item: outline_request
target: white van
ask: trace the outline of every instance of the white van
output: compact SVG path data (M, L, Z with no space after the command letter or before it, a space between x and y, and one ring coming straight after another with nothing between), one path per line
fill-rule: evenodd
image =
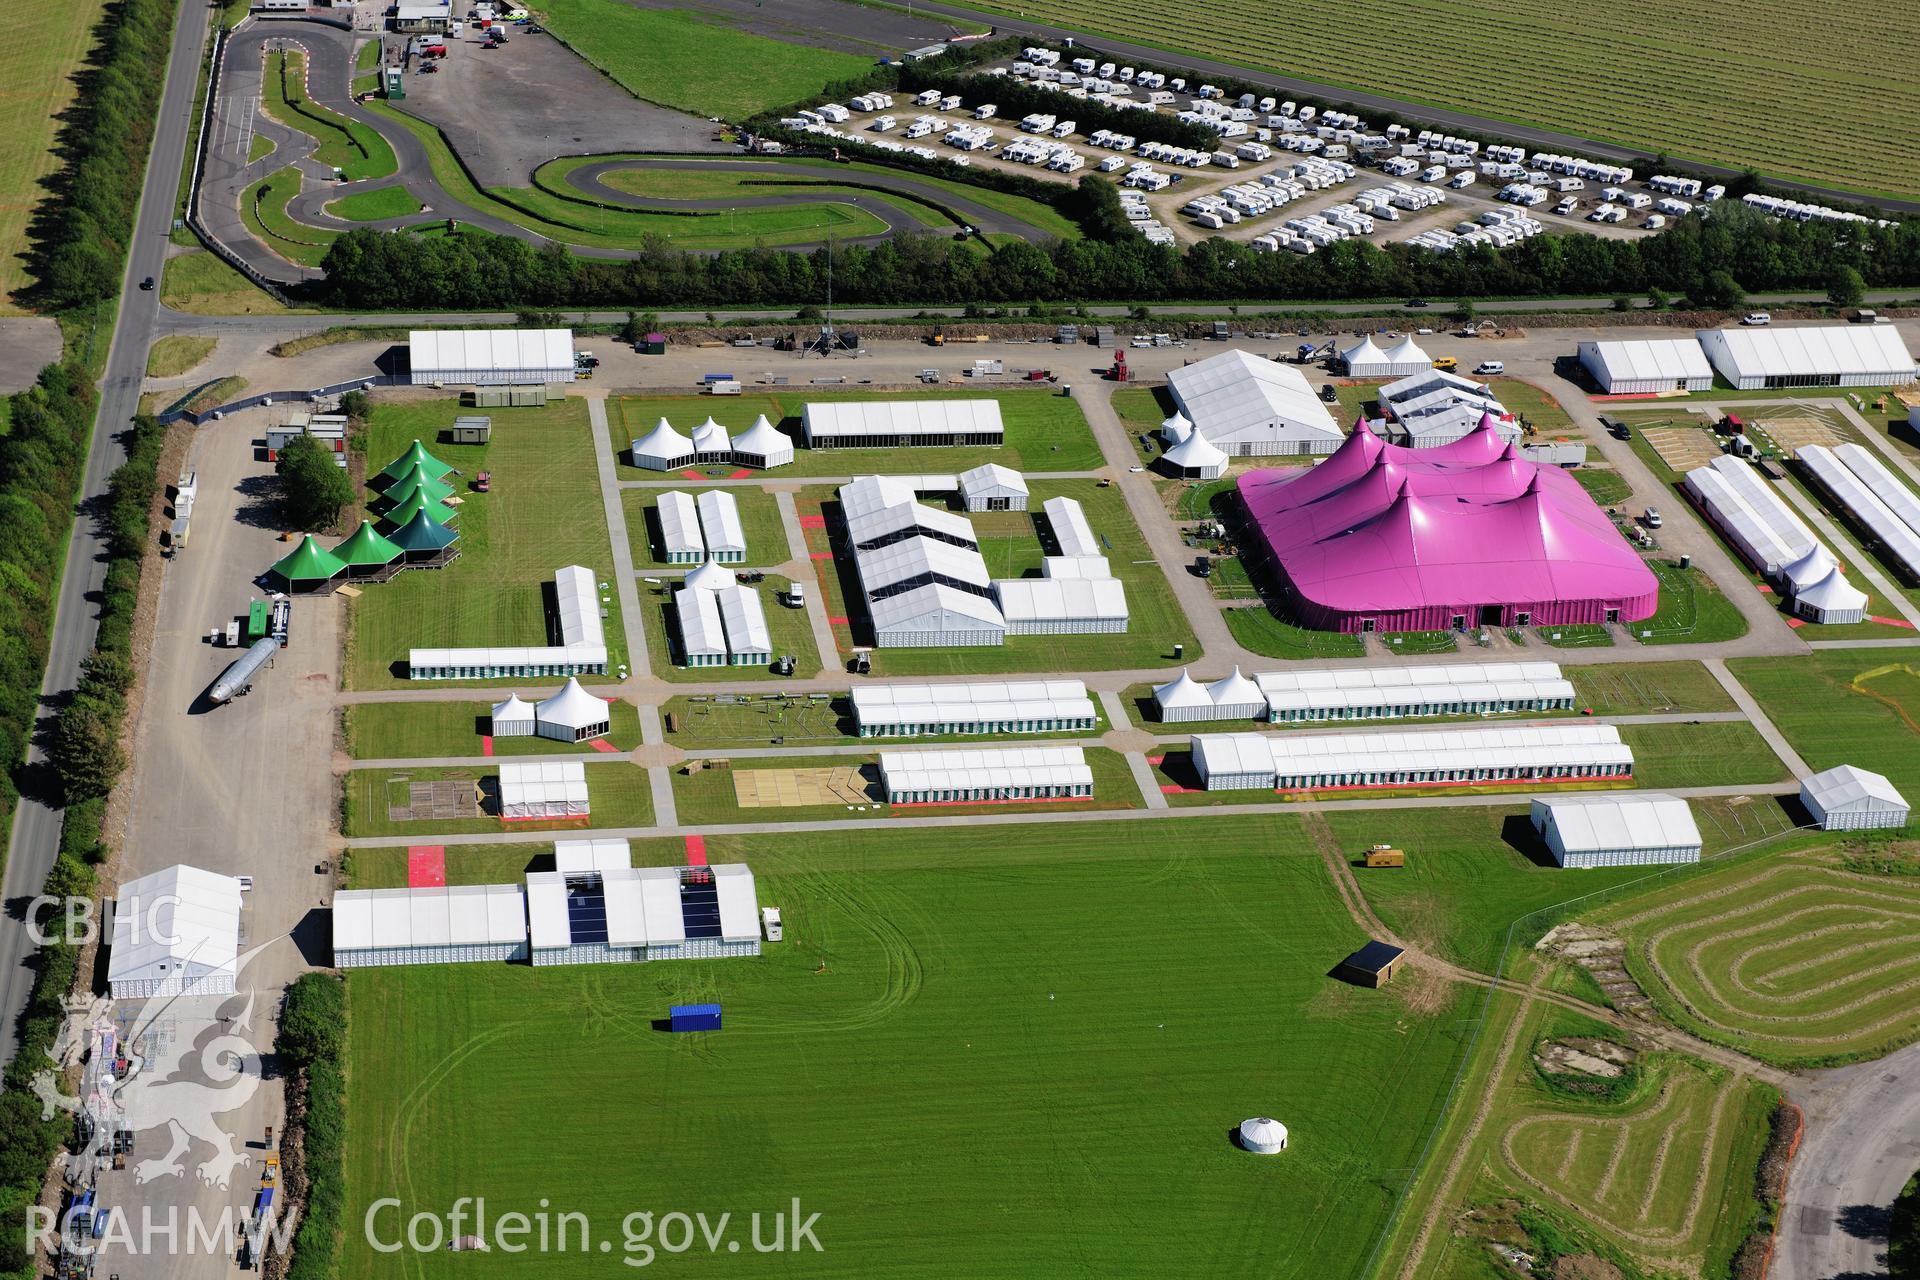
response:
M1504 374L1504 362L1495 360L1493 361L1484 361L1477 365L1473 371L1475 375L1488 376L1495 376Z
M804 583L793 580L782 598L787 607L798 608L804 608L806 603Z

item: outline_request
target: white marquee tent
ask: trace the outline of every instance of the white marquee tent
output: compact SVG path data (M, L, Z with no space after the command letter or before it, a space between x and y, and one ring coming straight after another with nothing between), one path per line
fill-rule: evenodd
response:
M1713 370L1697 337L1680 339L1646 339L1578 342L1577 357L1604 394L1649 394L1671 390L1702 391L1713 387Z
M1169 389L1181 413L1216 447L1230 456L1314 455L1332 453L1345 436L1299 370L1234 349L1170 372Z
M1187 479L1204 480L1219 479L1226 471L1229 464L1229 457L1204 436L1194 431L1169 448L1161 456L1160 461L1177 476Z
M503 763L499 768L500 817L509 821L551 819L586 816L590 814L589 796L583 764L578 762L539 761L523 763Z
M525 960L528 955L525 897L521 886L496 884L338 891L333 902L333 954L335 968Z
M109 987L114 1000L186 994L213 995L232 993L235 989L242 899L240 879L185 865L178 865L126 882L115 896L108 967Z
M716 489L701 492L695 500L700 528L710 563L744 563L748 553L746 537L734 494L725 490Z
M972 748L880 752L879 767L889 803L899 804L1086 797L1092 794L1094 782L1082 748L1044 746L1040 747Z
M516 385L572 383L575 377L575 361L571 329L497 329L493 330L412 330L409 335L410 380L413 385L444 383L463 385Z
M1808 777L1802 783L1799 797L1820 826L1828 830L1855 830L1905 827L1909 819L1911 807L1898 789L1883 775L1849 765L1841 765Z
M631 442L631 455L633 466L644 469L662 471L673 470L693 465L696 455L693 441L672 427L666 418L662 417L647 435Z
M706 560L706 547L695 502L689 494L676 490L660 493L656 503L656 513L660 525L664 558L668 564L697 564Z
M1652 792L1617 796L1593 795L1533 799L1529 818L1560 867L1583 869L1600 867L1698 862L1703 840L1686 800Z
M1288 1148L1289 1134L1285 1125L1274 1119L1266 1117L1256 1117L1244 1121L1237 1130L1238 1140L1243 1149L1256 1154L1276 1154Z
M606 736L610 731L610 703L586 692L577 679L570 677L558 692L538 704L536 708L536 732L539 737L568 742L581 742Z
M1697 337L1715 371L1740 391L1766 388L1883 386L1909 383L1920 374L1895 325L1840 324L1802 327L1749 327L1698 331Z
M537 717L534 705L522 699L516 694L510 694L508 699L493 705L491 712L490 721L491 737L534 736L536 732Z
M793 441L769 422L766 415L758 415L748 430L733 438L733 449L736 461L742 465L762 469L768 469L789 464L795 459Z

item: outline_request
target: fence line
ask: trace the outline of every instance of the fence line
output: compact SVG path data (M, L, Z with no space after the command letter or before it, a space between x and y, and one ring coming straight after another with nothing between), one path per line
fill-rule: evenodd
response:
M410 378L392 374L380 374L316 388L264 392L199 412L176 409L156 415L162 425L184 420L197 426L224 414L278 402L309 403L352 390L386 386L410 385Z

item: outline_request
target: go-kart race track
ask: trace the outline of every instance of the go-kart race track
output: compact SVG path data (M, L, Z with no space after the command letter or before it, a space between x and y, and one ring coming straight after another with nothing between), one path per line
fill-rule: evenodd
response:
M289 259L286 249L314 259L328 236L356 229L388 230L443 224L448 220L537 244L562 242L584 257L631 260L644 250L563 238L567 227L531 214L515 219L501 211L521 211L513 195L533 189L548 204L561 203L585 230L610 209L688 216L689 230L710 215L830 206L859 211L861 227L884 226L884 231L830 237L838 244L876 243L893 235L930 230L909 204L957 217L977 232L1040 239L1048 233L1008 213L909 174L837 174L830 168L739 156L708 121L637 101L598 75L580 76L573 54L542 34L521 34L504 50L483 50L478 40L449 40L456 52L430 77L408 70L408 99L372 109L354 100L355 52L366 37L314 19L256 19L242 26L227 43L196 208L203 229L264 279L285 285L318 278L320 270ZM366 126L392 146L396 171L353 181L337 181L332 166L318 161L316 138L270 118L262 105L269 57L281 50L305 56L307 96L315 106ZM821 187L819 192L787 190L745 197L672 199L638 195L609 184L609 174L642 169L745 175L749 181ZM278 248L247 223L240 205L251 187L290 166L300 170L303 189L287 203ZM393 188L405 189L421 211L382 219L348 221L327 210L343 198ZM435 173L430 143L389 114L403 111L440 135L457 165L467 180L466 192L452 192ZM567 170L555 181L537 185L534 172L555 159L599 155L608 157ZM827 242L828 231L810 238L802 231L775 247L805 252ZM273 143L271 151L251 159L255 137ZM634 155L636 150L671 150L672 159ZM539 109L499 109L501 103L540 103ZM323 233L308 241L298 235L301 226ZM475 102L495 104L482 120Z

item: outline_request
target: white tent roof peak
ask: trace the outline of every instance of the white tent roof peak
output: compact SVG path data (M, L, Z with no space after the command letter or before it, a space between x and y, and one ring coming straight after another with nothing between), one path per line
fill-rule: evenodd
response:
M735 579L733 574L721 566L711 558L687 574L683 580L683 587L711 591L719 591L735 585Z
M1248 704L1265 705L1265 696L1255 682L1243 675L1237 665L1230 675L1209 685L1207 691L1210 699L1216 706L1235 706Z
M1868 602L1868 596L1850 583L1838 567L1834 567L1826 575L1796 591L1794 600L1811 605L1829 613L1864 608Z
M1802 556L1783 567L1782 574L1795 584L1815 582L1825 577L1837 567L1835 562L1824 546L1816 542Z
M1261 1154L1274 1154L1287 1146L1288 1132L1286 1126L1277 1120L1266 1117L1255 1117L1244 1121L1239 1127L1238 1133L1241 1144L1247 1150Z
M1386 351L1387 360L1396 364L1414 362L1431 364L1431 360L1427 353L1417 344L1412 336L1407 336Z
M1170 464L1183 469L1208 467L1225 462L1228 456L1198 431L1190 433L1166 450L1162 457Z
M1188 670L1183 668L1179 676L1166 684L1156 687L1154 694L1159 707L1203 707L1212 705L1213 701L1205 686L1192 678Z
M1386 354L1374 341L1372 335L1366 335L1361 343L1341 353L1344 360L1349 364L1363 363L1386 359Z
M491 718L496 722L506 720L531 720L535 710L534 705L520 698L516 692L492 707Z
M575 677L569 677L559 691L538 704L538 717L541 722L563 725L576 729L609 722L610 716L610 703L587 693Z
M788 443L787 438L770 423L765 414L758 416L750 427L733 440L736 448L749 453L764 454Z
M1193 432L1193 423L1181 412L1177 410L1173 415L1165 419L1161 425L1162 432L1165 437L1175 442L1186 439Z
M635 454L649 456L677 457L692 451L692 441L672 427L667 418L661 417L653 429L634 446Z

